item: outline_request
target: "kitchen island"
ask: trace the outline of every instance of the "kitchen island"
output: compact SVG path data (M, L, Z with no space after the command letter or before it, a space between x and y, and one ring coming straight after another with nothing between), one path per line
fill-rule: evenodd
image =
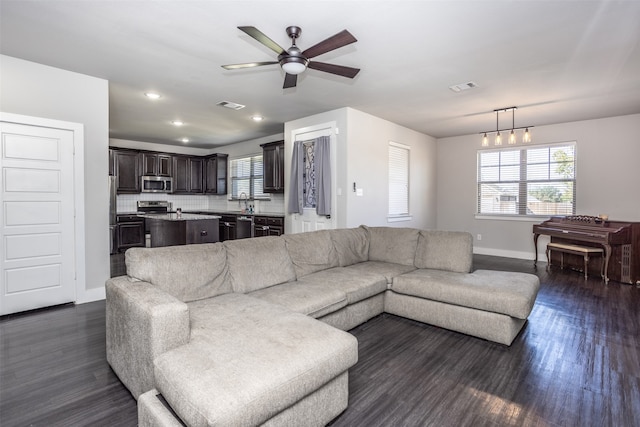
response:
M150 246L154 247L206 243L214 243L219 241L219 222L221 216L183 213L182 214L174 213L166 213L164 214L146 214L138 215L145 219L150 235Z

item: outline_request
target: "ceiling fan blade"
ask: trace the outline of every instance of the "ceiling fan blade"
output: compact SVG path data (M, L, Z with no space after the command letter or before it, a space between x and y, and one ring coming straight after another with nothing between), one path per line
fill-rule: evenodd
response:
M297 83L297 75L289 74L288 73L285 75L284 86L283 84L283 89L289 88L296 87Z
M316 70L330 73L349 78L353 78L359 73L360 69L356 68L326 63L314 61L310 61L307 66L312 69Z
M283 48L255 27L251 26L242 26L237 28L239 29L247 34L259 42L272 50L278 54L278 55L286 53L285 49Z
M353 35L346 30L344 30L307 49L301 54L307 58L312 58L322 54L339 48L352 43L356 42L357 40Z
M222 65L222 69L223 68L227 70L231 70L247 68L251 68L260 66L278 64L278 61L269 61L265 62L254 62L248 63L234 64Z

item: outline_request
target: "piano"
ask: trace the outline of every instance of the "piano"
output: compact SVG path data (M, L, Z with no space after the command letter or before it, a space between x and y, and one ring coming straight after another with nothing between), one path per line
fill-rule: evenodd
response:
M534 266L538 262L538 239L540 235L549 235L552 242L598 247L602 247L604 251L604 272L606 282L610 279L625 283L640 285L640 222L609 221L599 217L582 215L552 217L548 220L533 226L535 257ZM574 263L576 267L580 265L577 258Z

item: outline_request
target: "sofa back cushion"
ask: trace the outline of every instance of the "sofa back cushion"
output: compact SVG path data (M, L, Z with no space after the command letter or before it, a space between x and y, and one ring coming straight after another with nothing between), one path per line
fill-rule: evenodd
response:
M226 260L226 251L221 243L149 248L130 248L125 254L125 262L128 276L134 279L149 282L183 302L188 302L211 297L232 292L231 284L228 278L228 272Z
M365 227L369 235L369 261L381 261L406 265L414 265L415 256L419 233L419 230L411 228L379 227Z
M369 236L364 226L357 227L359 228L343 229L338 229L330 230L330 236L338 257L339 266L344 267L369 260Z
M298 279L315 272L338 266L338 258L328 230L318 231L284 235L283 237L288 252L294 267Z
M470 233L464 232L442 231L423 230L419 234L418 245L415 256L415 266L419 268L445 270L454 272L467 273L471 271L473 259L473 254L472 237Z
M294 267L286 248L284 238L276 236L268 236L264 237L225 241L223 244L227 252L227 260L233 291L240 293L246 293L278 284L296 280Z

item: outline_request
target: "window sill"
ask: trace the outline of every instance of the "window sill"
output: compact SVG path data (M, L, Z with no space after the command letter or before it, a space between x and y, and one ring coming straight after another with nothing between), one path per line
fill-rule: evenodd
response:
M528 216L520 215L502 215L480 214L475 214L475 219L480 220L488 220L511 221L516 221L533 222L537 223L542 221L549 220L551 216L537 215L526 215Z
M406 221L410 221L414 218L410 215L406 215L402 216L395 216L387 217L387 222L389 223L402 222Z

